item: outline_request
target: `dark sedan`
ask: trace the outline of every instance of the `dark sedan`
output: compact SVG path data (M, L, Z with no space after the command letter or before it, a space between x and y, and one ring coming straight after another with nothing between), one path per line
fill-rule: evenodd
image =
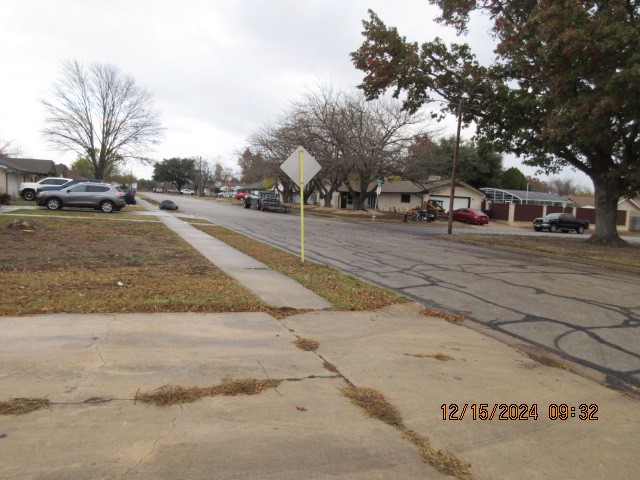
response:
M489 223L489 217L481 211L477 209L467 208L462 208L454 211L453 214L453 219L464 222L470 224L484 225Z

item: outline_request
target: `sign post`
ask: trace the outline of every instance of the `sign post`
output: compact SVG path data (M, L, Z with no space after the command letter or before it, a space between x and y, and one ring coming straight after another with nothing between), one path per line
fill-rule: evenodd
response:
M372 220L375 220L376 216L376 209L378 208L379 204L379 194L380 196L382 189L382 185L384 184L384 180L383 178L379 178L375 180L377 185L376 192L376 199L372 216Z
M300 206L300 220L301 242L301 250L300 255L301 263L304 263L304 168L303 149L299 149L299 166Z
M292 181L298 185L300 189L300 220L301 242L301 263L304 263L304 191L305 169L306 168L307 179L311 180L320 170L321 166L304 148L300 146L282 163L280 168L290 177Z

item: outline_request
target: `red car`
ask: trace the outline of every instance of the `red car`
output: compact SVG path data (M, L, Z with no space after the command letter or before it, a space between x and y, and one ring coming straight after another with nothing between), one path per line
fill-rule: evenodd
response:
M461 208L453 211L453 219L464 222L468 224L473 224L484 225L489 223L489 217L481 211L477 209L465 208Z
M244 200L247 193L245 192L241 193L239 193L234 196L235 199Z

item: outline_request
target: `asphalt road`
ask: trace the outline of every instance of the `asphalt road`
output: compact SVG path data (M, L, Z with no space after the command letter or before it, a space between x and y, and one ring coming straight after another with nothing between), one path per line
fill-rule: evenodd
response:
M453 243L438 237L445 228L422 225L343 221L306 216L305 221L305 255L307 259L325 263L382 286L404 293L427 307L465 315L488 333L528 347L543 347L578 365L600 373L602 381L618 389L638 391L640 385L640 275L494 249L490 247ZM298 214L282 214L249 210L224 203L201 200L194 197L172 196L182 211L199 215L214 222L297 254L300 250L300 220ZM168 197L160 194L144 194L157 200ZM464 231L461 226L453 231Z

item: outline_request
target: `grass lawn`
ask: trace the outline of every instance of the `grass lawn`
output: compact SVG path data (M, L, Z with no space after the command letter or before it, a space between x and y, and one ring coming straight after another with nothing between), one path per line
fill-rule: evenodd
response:
M39 224L33 233L6 228L16 216L0 215L0 315L8 316L58 312L88 313L93 312L242 311L269 310L258 299L206 260L173 232L160 223L120 221L98 222L93 218L75 218L27 217ZM123 215L101 214L112 219L122 219Z
M488 244L494 246L502 246L557 255L564 257L568 260L575 259L581 259L602 262L613 266L624 265L640 268L640 244L612 245L601 245L593 244L581 239L572 239L565 236L551 237L547 236L485 235L465 234L445 237L447 240Z
M49 210L44 208L42 209L21 209L8 212L0 212L0 216L4 215L16 217L17 216L48 216L76 218L86 218L115 219L123 220L127 219L132 220L158 220L155 215L133 214L127 214L125 210L118 212L114 212L107 214L99 211L84 209L70 210L66 209L60 210ZM135 211L146 211L144 209Z
M366 310L379 308L391 304L407 302L408 298L391 291L370 284L333 268L307 261L304 265L300 263L299 257L233 231L220 226L195 226L202 231L213 236L270 267L292 278L330 302L339 310Z

